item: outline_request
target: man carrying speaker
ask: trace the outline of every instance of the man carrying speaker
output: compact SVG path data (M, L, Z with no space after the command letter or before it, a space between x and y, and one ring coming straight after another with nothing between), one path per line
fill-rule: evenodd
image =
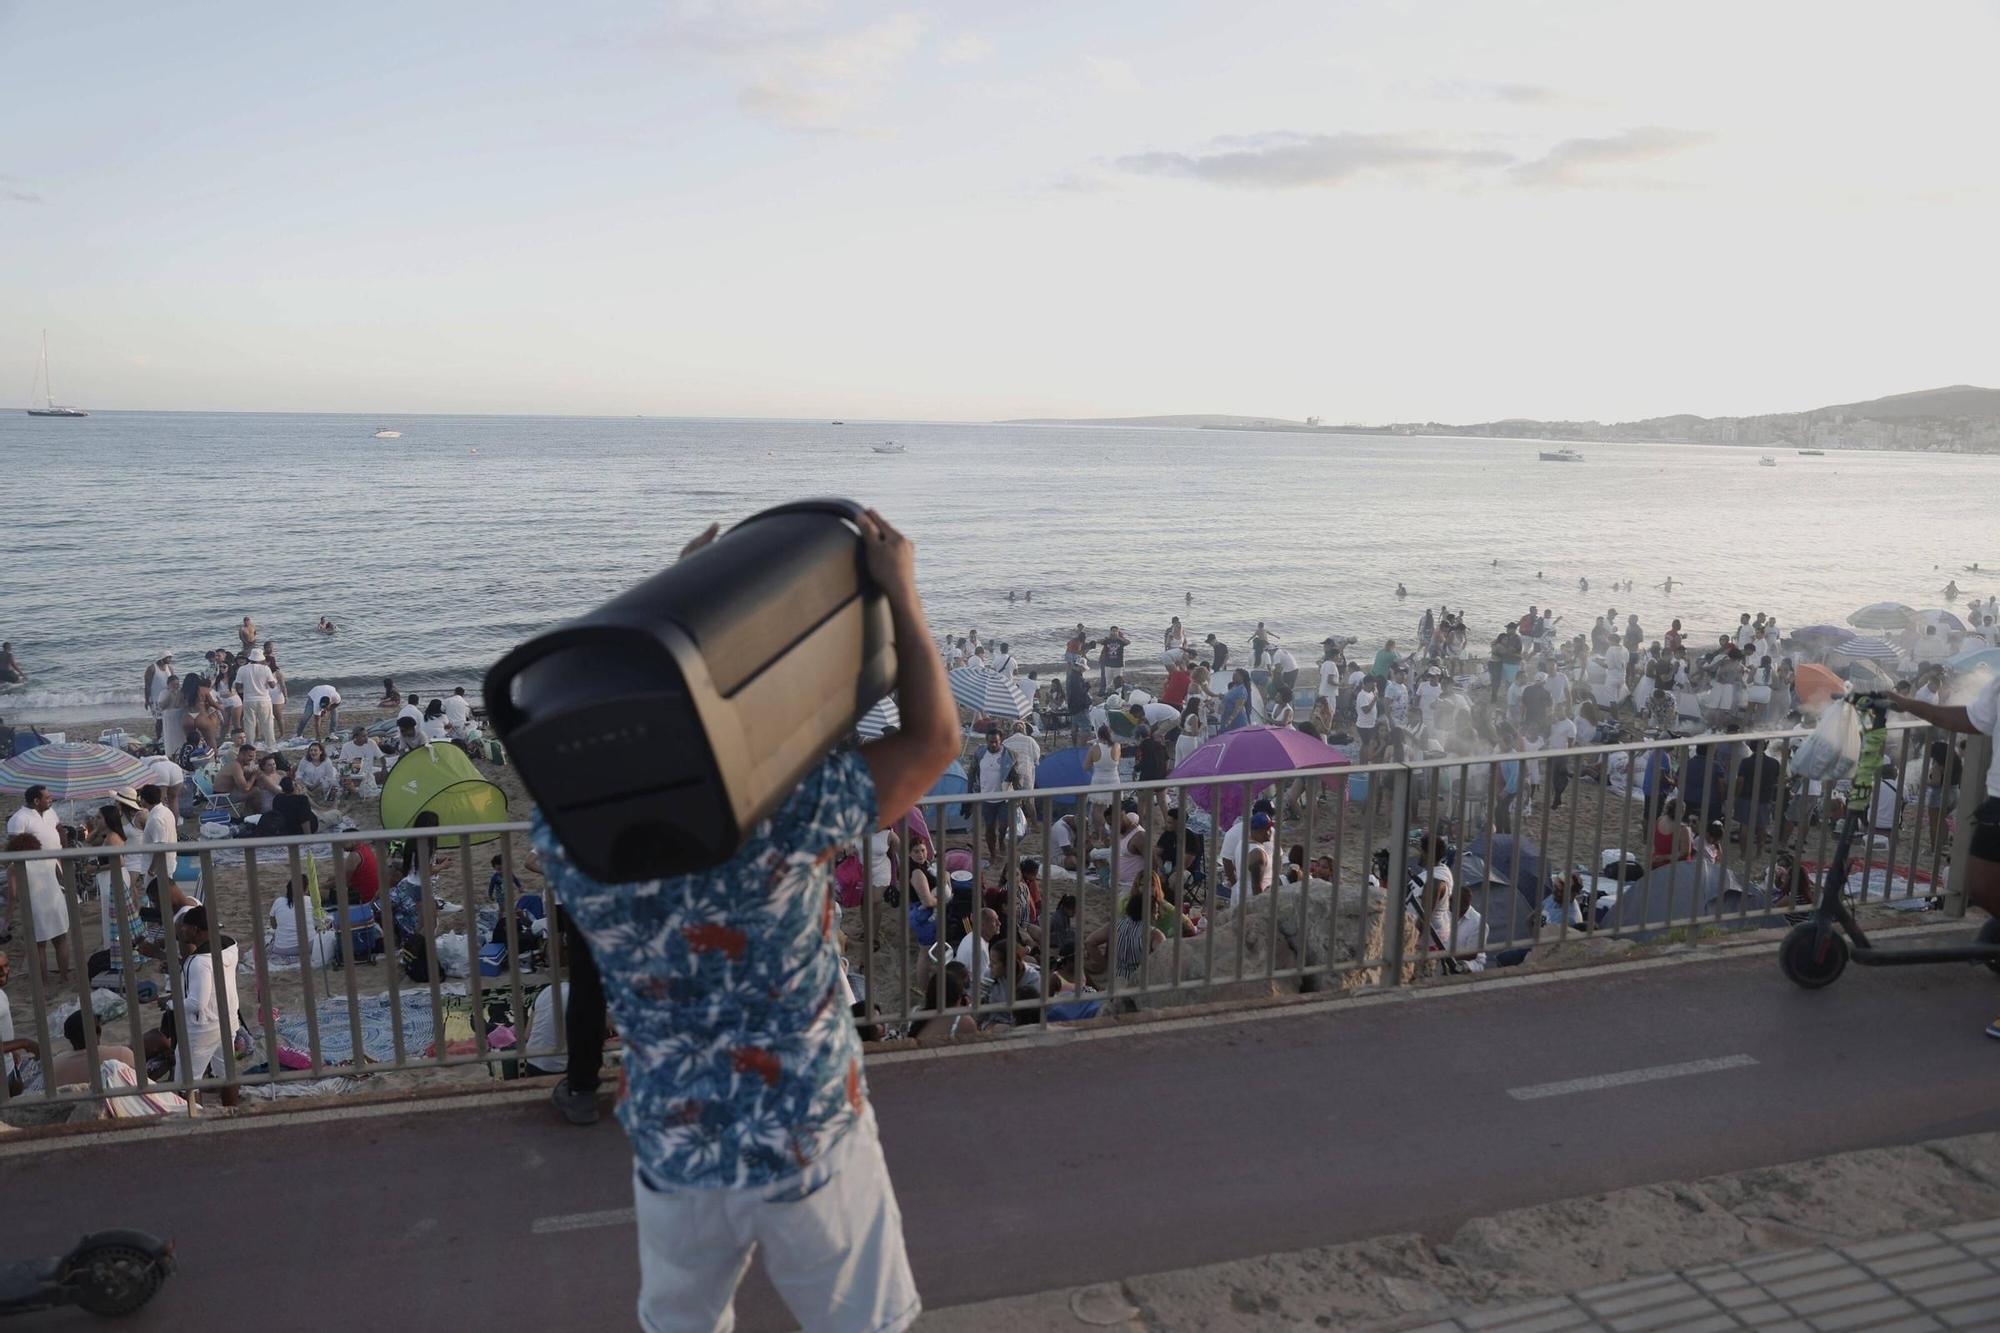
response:
M958 723L943 664L934 652L904 651L897 662L902 729L870 744L826 756L729 860L704 872L610 887L577 871L538 813L535 838L551 882L589 945L625 1045L626 1092L617 1112L631 1142L642 1279L638 1320L651 1333L729 1329L735 1290L759 1243L773 1284L806 1330L903 1330L921 1309L906 1256L901 1221L866 1093L859 1045L833 934L834 853L901 817L959 754ZM887 599L897 644L912 647L932 642L915 584L912 544L871 509L858 520L869 575Z

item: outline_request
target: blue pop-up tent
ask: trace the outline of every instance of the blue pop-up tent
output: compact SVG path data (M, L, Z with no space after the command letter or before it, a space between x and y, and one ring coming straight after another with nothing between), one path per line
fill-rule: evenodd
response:
M1076 747L1047 754L1036 767L1036 788L1046 789L1085 785L1088 781L1085 765L1086 747ZM1074 807L1075 797L1051 797L1054 808L1064 812Z

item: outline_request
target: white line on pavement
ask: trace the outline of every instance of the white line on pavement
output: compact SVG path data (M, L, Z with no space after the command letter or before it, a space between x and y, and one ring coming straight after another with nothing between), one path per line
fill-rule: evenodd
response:
M620 1209L550 1216L534 1219L531 1228L532 1234L541 1235L627 1225L635 1221L635 1210L629 1207Z
M1758 1061L1747 1053L1652 1067L1549 1083L1507 1089L1509 1097L1524 1101L1606 1089L1756 1065Z

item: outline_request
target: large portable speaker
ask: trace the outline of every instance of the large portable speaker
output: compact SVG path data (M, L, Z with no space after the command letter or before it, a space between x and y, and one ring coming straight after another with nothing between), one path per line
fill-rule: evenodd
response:
M526 786L575 866L602 882L621 883L703 870L723 862L896 682L896 647L887 600L869 579L853 501L822 498L783 505L753 515L710 544L583 616L514 647L489 670L484 686L485 706Z

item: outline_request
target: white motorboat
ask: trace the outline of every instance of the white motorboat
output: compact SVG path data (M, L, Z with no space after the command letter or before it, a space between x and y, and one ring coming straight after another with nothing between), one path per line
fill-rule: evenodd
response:
M1541 451L1538 458L1542 461L1567 462L1579 463L1586 461L1583 455L1574 449L1565 447L1552 451Z
M1758 460L1758 465L1765 467L1774 467L1778 466L1776 458L1770 455L1761 455Z
M400 438L401 432L396 430L385 428L379 428L373 434L373 438L380 439L393 439Z
M892 440L870 446L875 453L892 455L905 453L907 448L903 445Z

